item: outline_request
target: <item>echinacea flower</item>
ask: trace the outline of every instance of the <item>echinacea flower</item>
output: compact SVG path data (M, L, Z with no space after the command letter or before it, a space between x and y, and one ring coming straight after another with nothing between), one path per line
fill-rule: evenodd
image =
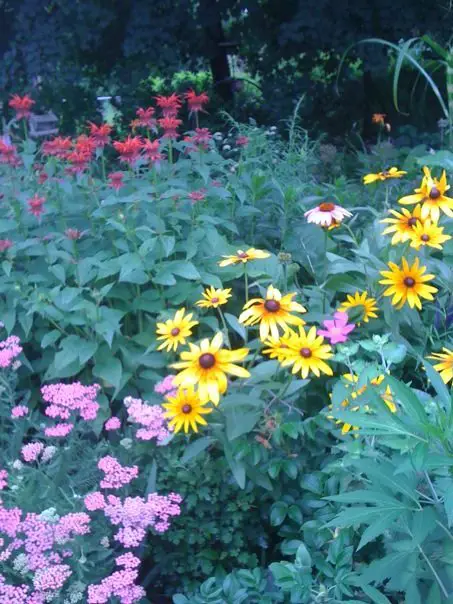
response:
M189 90L184 96L188 103L189 113L197 113L203 110L203 106L209 102L209 98L207 94L203 92L198 95L192 90Z
M375 298L369 297L368 293L365 291L361 293L357 291L352 295L347 294L347 300L343 302L338 309L341 312L347 312L352 309L359 308L362 314L360 320L362 320L367 324L371 318L378 318L376 313L378 309L377 303Z
M156 325L157 340L164 340L158 347L158 350L166 349L168 352L177 350L178 346L186 344L186 340L192 333L192 328L199 323L196 321L192 320L193 314L191 313L185 314L185 308L180 308L175 314L173 318L157 324Z
M445 192L450 189L450 185L447 184L446 173L444 169L440 178L441 179L433 178L428 167L423 168L424 177L419 188L415 189L415 194L406 196L398 200L398 204L409 205L422 203L421 216L423 220L429 217L435 222L439 221L441 211L451 218L453 218L453 199L445 196Z
M265 298L254 298L248 301L243 307L243 311L239 317L239 322L247 326L260 325L260 336L261 340L265 340L270 333L274 338L279 338L279 327L286 330L288 325L304 325L305 321L300 317L290 314L294 312L303 313L307 310L300 304L292 300L297 293L290 293L283 296L279 290L270 285L267 290Z
M252 260L269 258L271 254L265 251L259 250L254 248L250 248L245 251L241 250L237 250L236 254L227 256L221 256L225 259L218 263L220 267L224 267L230 265L234 265L240 263L244 264Z
M282 367L292 366L292 373L295 374L300 371L303 379L306 379L311 371L317 378L323 373L330 376L333 375L332 369L325 361L332 357L332 350L330 345L324 343L324 338L317 334L316 327L312 326L306 334L304 327L298 326L298 332L289 329L285 336L285 343L288 347L288 351L284 353L285 358L281 363Z
M129 165L133 165L138 159L143 146L143 142L141 138L137 136L133 137L129 136L123 142L117 141L113 142L113 146L118 153L121 161Z
M351 217L352 215L349 211L340 206L330 202L324 202L304 213L304 215L308 223L313 223L325 227L330 227L335 220L336 225L340 223L347 217Z
M220 395L227 390L227 379L226 374L244 378L250 377L250 372L235 363L243 361L250 349L244 348L229 350L222 348L223 340L222 333L218 332L211 341L204 339L197 345L189 343L190 351L183 351L180 356L181 360L171 366L181 370L175 377L173 381L178 386L185 388L192 385L198 385L198 393L202 401L210 401L218 406Z
M207 308L216 308L227 303L228 300L231 296L231 288L225 289L216 289L213 287L209 287L202 293L203 299L197 301L196 304L197 306Z
M16 119L28 118L31 114L31 109L35 103L27 94L22 97L15 93L11 98L8 104L11 108L15 110L16 114Z
M387 263L391 271L381 271L381 275L385 278L378 283L391 286L384 291L384 296L393 296L391 301L392 305L399 309L407 302L411 308L417 307L420 311L422 307L420 297L431 301L434 299L432 294L436 293L438 289L426 283L436 277L432 274L424 274L426 271L426 266L419 266L419 258L416 258L412 266L410 266L405 258L402 258L402 267L392 262Z
M180 109L182 104L180 96L174 93L169 96L155 96L158 107L162 110L162 114L164 118L174 118L178 113Z
M442 244L451 239L451 235L443 234L444 227L439 227L437 223L433 222L428 218L423 223L419 222L414 227L410 246L418 250L424 245L442 250Z
M324 320L323 324L326 329L322 330L318 330L318 335L322 336L329 340L331 344L343 343L347 341L349 333L354 330L355 326L354 324L348 324L348 315L344 312L336 311L333 319Z
M418 222L422 223L424 222L421 217L421 206L419 203L414 209L412 213L407 208L401 208L401 212L391 209L388 212L394 216L394 218L385 218L379 222L390 224L383 232L382 235L393 234L390 244L395 245L399 243L403 243L411 239L414 231L414 228Z
M445 384L453 380L453 350L448 349L450 348L443 347L441 353L433 353L426 358L438 361L440 361L433 366L435 370L439 372L442 379Z
M213 407L206 407L208 401L202 400L192 385L184 387L179 388L175 395L167 397L168 402L162 405L166 410L163 417L170 419L169 424L170 428L174 427L174 433L178 433L182 428L187 434L190 427L196 434L198 431L198 425L208 425L203 416L213 411Z
M90 138L94 141L96 148L102 148L110 142L110 135L112 131L112 127L108 124L104 123L99 126L89 121L90 133Z
M372 173L368 174L363 177L363 183L367 185L376 182L381 181L385 181L389 179L396 178L400 178L408 173L408 172L400 170L396 167L392 167L387 170L377 173Z
M39 197L36 193L32 198L28 200L28 209L29 213L39 218L43 214L44 210L43 207L45 203L46 199L43 197Z

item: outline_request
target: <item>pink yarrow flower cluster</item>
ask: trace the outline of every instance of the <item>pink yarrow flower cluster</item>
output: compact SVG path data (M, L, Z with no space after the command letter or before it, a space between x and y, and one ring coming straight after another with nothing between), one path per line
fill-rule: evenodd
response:
M20 345L20 339L16 336L10 336L5 340L0 342L0 368L7 368L11 366L15 358L19 356L22 351L22 347Z
M28 413L28 407L24 405L15 405L11 410L11 417L14 419L20 418L26 416Z
M113 597L118 598L121 604L133 604L140 601L145 595L145 589L135 583L138 577L138 571L134 569L124 569L113 573L107 577L103 579L99 585L90 585L88 588L88 604L106 604L110 602Z
M349 333L353 331L355 327L355 324L348 324L348 315L344 312L338 311L334 313L333 319L328 319L323 321L323 325L327 329L323 330L318 330L318 334L329 340L331 344L345 343L348 339Z
M137 439L148 441L155 438L158 444L162 444L170 435L165 417L163 408L159 405L149 405L144 401L140 399L135 399L130 396L123 400L127 410L129 422L137 424L143 427L138 429L135 435ZM166 390L169 393L174 390Z
M59 423L54 426L45 427L44 432L45 436L49 437L53 437L62 438L67 436L74 428L74 424L70 423Z
M98 463L98 468L104 472L104 477L100 483L101 488L110 489L118 489L125 485L129 484L132 480L138 476L138 466L122 466L115 457L108 455L100 459Z
M113 431L118 430L121 426L121 422L119 418L114 416L110 418L105 422L104 427L106 431Z
M39 442L29 443L23 446L21 450L21 454L25 462L32 462L37 461L40 455L44 448L43 444Z
M175 375L167 375L164 379L157 383L154 387L154 391L159 394L173 396L175 396L177 391L177 387L174 382Z
M53 418L59 418L63 420L67 420L73 415L80 415L81 418L88 421L96 419L99 406L96 400L100 387L98 384L87 386L82 385L79 381L71 384L66 384L60 383L43 386L41 392L44 402L49 404L45 411L46 415Z

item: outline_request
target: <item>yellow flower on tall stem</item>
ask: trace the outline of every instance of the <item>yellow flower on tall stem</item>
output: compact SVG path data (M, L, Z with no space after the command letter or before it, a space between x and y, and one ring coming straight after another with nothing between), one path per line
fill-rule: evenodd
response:
M401 208L401 212L391 209L388 212L394 216L394 218L385 218L379 222L391 224L381 233L384 235L394 233L390 244L394 245L399 243L403 243L411 239L414 228L418 222L422 223L424 222L421 218L421 205L417 205L414 209L412 213L406 208Z
M260 324L260 337L263 341L270 333L274 338L278 339L280 326L284 331L288 325L304 325L305 323L302 318L291 314L293 312L305 313L306 309L300 304L292 300L297 293L287 294L283 296L279 290L270 285L267 290L265 299L259 298L253 298L244 305L243 311L239 317L239 322L249 326Z
M396 167L392 167L389 169L381 172L368 174L363 177L363 183L367 185L375 182L384 181L394 178L400 178L408 173L408 172L400 170Z
M189 342L190 351L183 351L180 356L181 360L171 366L181 370L173 379L174 384L185 388L192 385L197 385L200 398L204 401L210 400L217 406L221 396L227 389L227 379L226 374L245 378L250 377L250 372L234 363L242 361L247 355L250 349L244 348L233 350L222 349L223 339L222 333L218 332L210 342L207 338L202 340L198 346Z
M263 354L267 354L272 359L277 359L280 363L287 358L289 352L288 338L289 340L290 334L287 330L282 336L275 338L273 336L269 336L265 341L266 348L263 349Z
M421 216L422 220L430 217L433 222L439 221L441 211L448 216L453 218L453 199L445 196L445 192L450 189L450 185L447 184L446 173L444 169L440 179L433 178L429 169L425 166L423 169L424 175L420 187L415 190L415 194L406 196L398 200L398 203L405 205L410 205L418 203L422 203Z
M316 327L311 327L307 333L302 326L298 326L298 332L289 329L287 341L288 351L285 355L285 359L281 363L282 367L292 366L292 373L295 374L300 371L303 379L307 378L310 372L319 377L321 373L331 376L333 373L332 369L325 361L333 356L331 345L324 344L324 338L317 335Z
M202 293L203 299L196 302L196 306L207 308L217 308L222 305L226 304L228 300L231 296L231 288L223 289L216 289L213 287L209 287Z
M192 328L199 323L196 321L192 320L193 314L189 313L185 316L185 307L178 310L173 318L156 324L156 332L158 335L157 340L163 340L162 344L158 347L158 350L166 349L169 353L171 350L176 351L179 345L183 345L186 343L186 339L192 334Z
M352 295L347 294L347 300L342 303L338 309L339 312L345 312L349 314L348 312L355 308L362 309L362 316L360 320L363 320L366 324L372 318L377 318L378 305L375 298L369 297L367 292L365 291L361 293L357 291Z
M443 346L441 353L434 353L426 358L438 361L440 361L433 366L435 370L439 372L442 379L445 384L448 384L448 382L453 381L453 351Z
M384 296L393 296L391 301L392 305L399 309L407 302L411 308L417 307L420 311L422 307L420 297L431 301L434 299L432 294L437 293L438 289L426 283L436 277L432 274L425 274L427 269L424 265L420 267L418 257L410 267L405 258L402 258L402 267L392 262L387 263L391 271L381 271L381 275L385 278L378 283L391 286L384 291Z
M198 431L198 425L208 425L203 416L213 411L212 407L206 407L208 401L202 401L192 385L185 388L179 388L174 396L166 396L168 402L162 405L166 410L163 417L170 419L169 426L174 428L174 432L178 433L182 428L186 434L190 428L197 433Z
M237 250L236 254L225 256L221 256L225 259L218 263L220 267L242 263L244 264L250 261L258 259L265 259L272 255L268 252L260 250L254 248L250 248L245 251L243 250Z
M425 223L418 222L416 226L414 227L410 246L418 250L421 246L428 246L442 250L442 244L451 239L451 236L443 234L444 227L440 227L429 219L426 219Z

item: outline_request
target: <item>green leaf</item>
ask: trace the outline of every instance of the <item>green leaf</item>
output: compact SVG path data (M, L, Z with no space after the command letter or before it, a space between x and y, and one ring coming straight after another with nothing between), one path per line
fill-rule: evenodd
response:
M44 335L41 341L40 347L44 349L53 344L61 337L62 337L62 333L58 330L55 329L48 332Z
M188 280L201 280L200 274L191 261L175 261L168 264L169 270L174 274Z
M363 533L361 538L357 549L359 550L382 534L392 526L395 520L401 516L402 511L392 511L384 513L374 521L367 527Z
M280 526L284 521L288 513L288 506L284 501L280 501L273 504L270 511L270 522L272 526Z
M117 358L110 355L112 354L105 354L100 358L96 358L96 362L93 371L93 375L100 378L117 389L118 389L121 382L123 368L121 361Z
M443 381L439 374L427 360L423 359L422 360L428 378L435 390L440 399L446 407L448 409L450 409L452 405L452 398L450 393L446 385Z
M295 563L296 567L306 569L310 569L312 565L312 560L310 555L305 545L303 543L299 545L296 554Z
M238 321L237 317L229 313L224 313L224 316L229 326L244 340L246 339L246 328Z
M185 448L183 456L181 458L181 463L186 463L190 460L198 455L205 450L212 444L215 442L215 439L208 437L202 437L191 443Z
M391 604L390 600L384 595L375 588L369 585L361 585L362 590L364 591L367 596L371 599L374 604Z
M423 406L416 395L410 387L390 376L386 376L385 382L389 385L392 392L409 416L413 419L424 424L429 421Z
M145 495L147 495L156 491L157 469L157 464L155 459L153 459L151 465L149 473Z
M238 408L232 408L225 411L226 421L226 432L228 440L231 441L244 434L251 432L261 416L261 413L256 411L245 411Z

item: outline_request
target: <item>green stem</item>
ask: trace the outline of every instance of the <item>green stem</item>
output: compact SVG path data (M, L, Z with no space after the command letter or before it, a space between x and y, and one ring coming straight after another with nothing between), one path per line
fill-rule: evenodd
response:
M324 240L324 263L323 272L324 280L326 280L327 276L327 251L328 239L327 230L324 230L325 239ZM326 293L324 286L323 289L323 313L327 312L326 311L327 296Z
M172 140L173 139L169 138L168 143L168 160L170 165L174 164L173 163L173 151Z
M228 328L225 319L224 315L220 307L218 305L217 310L218 312L222 323L225 335L225 339L228 347L231 351L231 344L228 332Z
M248 285L248 275L247 264L244 264L244 272L245 290L245 296L246 302L247 304L249 300Z

